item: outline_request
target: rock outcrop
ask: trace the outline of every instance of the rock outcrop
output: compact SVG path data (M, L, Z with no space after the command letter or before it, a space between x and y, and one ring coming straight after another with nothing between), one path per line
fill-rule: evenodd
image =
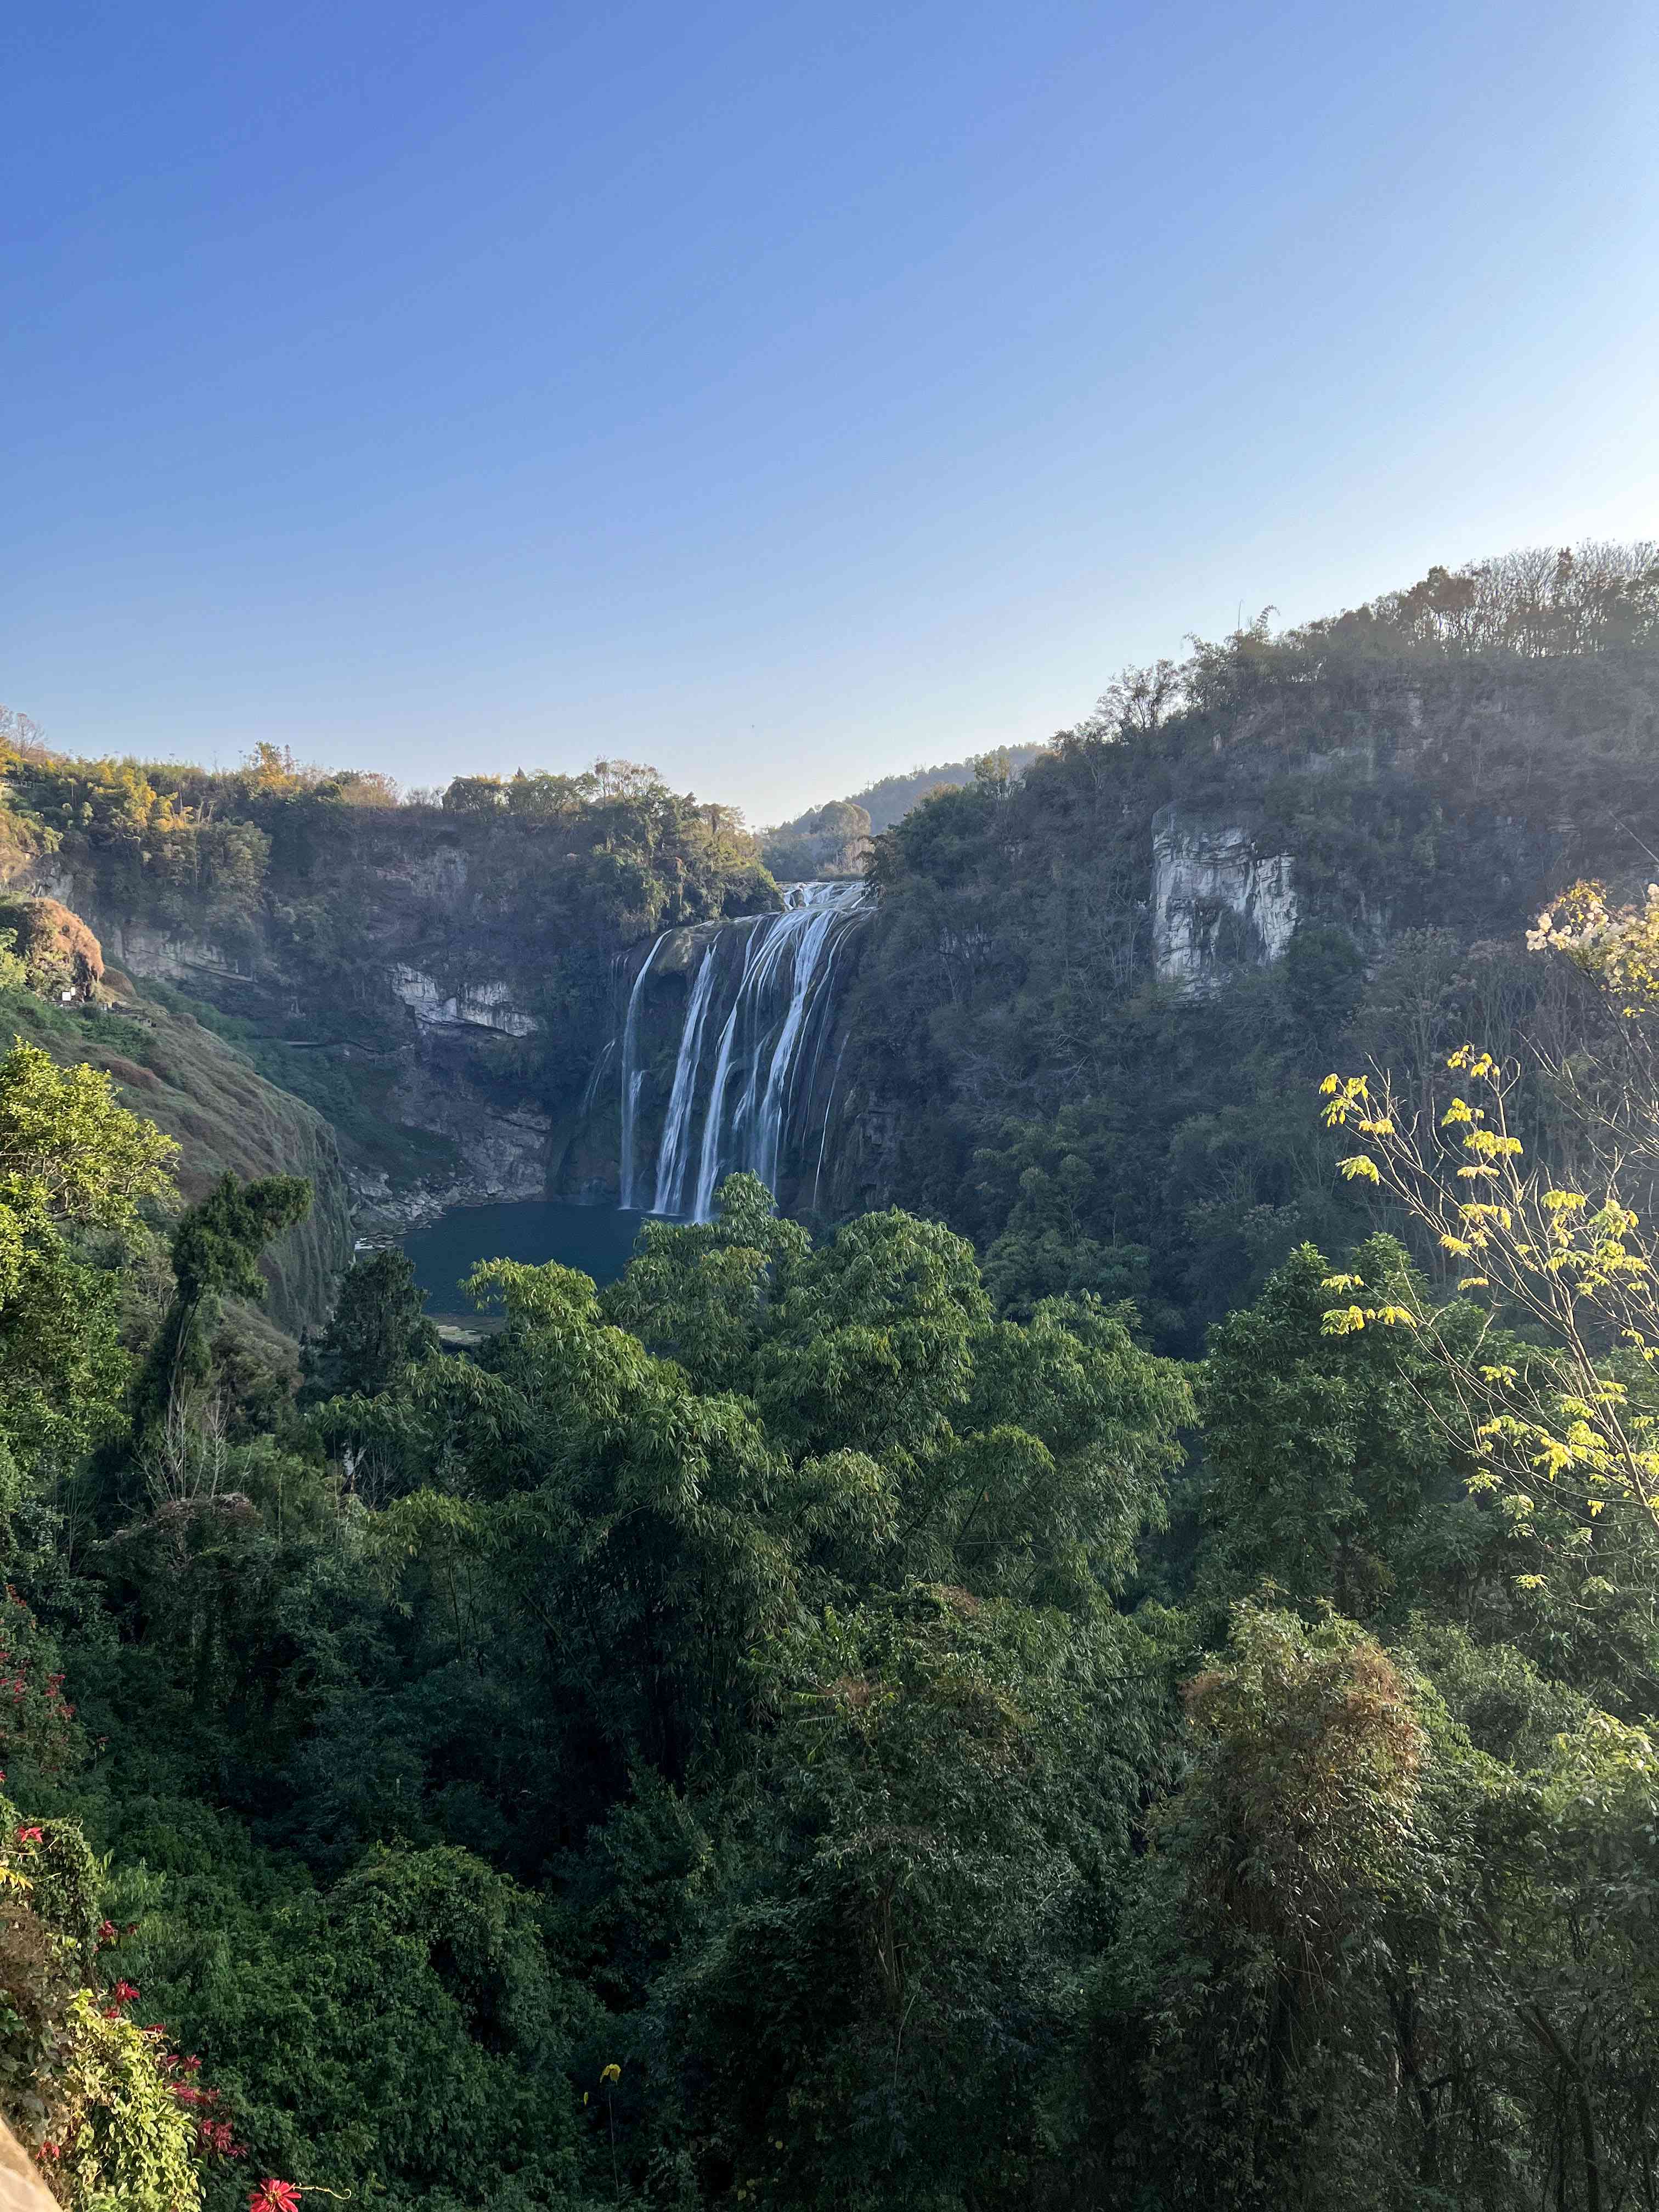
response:
M331 1067L347 1069L368 1115L382 1117L391 1140L416 1132L409 1162L389 1180L380 1158L355 1145L349 1116L337 1132L345 1156L322 1160L311 1124L301 1121L286 1133L305 1156L285 1163L290 1172L322 1173L329 1257L337 1263L345 1212L373 1234L395 1233L454 1204L543 1195L550 1121L527 1082L500 1061L505 1042L532 1043L540 1025L526 1006L526 954L516 977L502 972L501 945L523 952L520 940L469 890L466 857L440 834L431 849L395 854L384 868L359 867L361 933L346 978L345 1006L364 1007L363 1019L319 1025L325 1042L302 1046ZM182 902L180 915L132 911L128 896L82 857L75 873L56 854L33 864L26 888L73 896L119 970L256 1024L268 1042L282 1043L316 988L285 960L281 930L301 918L296 909L219 934L210 903ZM291 1326L313 1320L311 1279L320 1249L299 1269L304 1283L277 1285L271 1307ZM135 1017L149 1025L169 1018L148 1004ZM258 1112L262 1132L276 1117Z
M31 988L65 998L87 998L95 990L105 971L102 949L96 935L80 917L52 896L0 898L0 930L12 934L14 955L24 962Z
M1159 979L1191 991L1215 988L1231 969L1268 964L1283 956L1298 919L1291 859L1284 854L1262 854L1247 827L1188 814L1171 804L1153 817L1153 958Z
M398 963L392 970L392 989L422 1026L453 1025L479 1027L520 1038L535 1034L538 1025L534 1017L513 1009L511 987L503 981L483 981L459 987L447 994L437 979L418 969Z

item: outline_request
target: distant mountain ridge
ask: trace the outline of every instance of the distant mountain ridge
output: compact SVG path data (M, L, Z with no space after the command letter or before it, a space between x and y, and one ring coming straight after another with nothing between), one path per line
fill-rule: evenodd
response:
M931 790L941 785L962 787L975 781L976 757L933 766L917 766L908 771L888 775L848 796L842 803L861 807L869 814L872 833L878 833L894 825ZM1022 775L1043 748L1034 744L994 749L1006 751L1012 775ZM795 829L805 817L780 827L785 830Z
M976 781L976 757L884 776L854 794L808 809L792 820L760 831L764 864L779 881L861 874L870 853L869 838L896 825L925 796L941 788L963 788ZM997 757L1006 762L1009 778L1018 779L1044 749L1034 744L993 749Z

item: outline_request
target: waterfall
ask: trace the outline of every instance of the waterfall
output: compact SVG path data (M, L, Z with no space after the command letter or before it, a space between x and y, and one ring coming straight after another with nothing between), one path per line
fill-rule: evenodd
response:
M702 1035L720 965L716 945L711 941L700 962L689 1001L660 1145L652 1210L658 1213L677 1214L684 1212L684 1178Z
M659 1139L651 1212L710 1219L716 1188L727 1174L744 1169L773 1188L814 1136L820 1170L830 1114L807 1134L802 1125L815 1095L832 1023L835 979L844 948L869 910L861 882L854 881L787 885L783 912L714 925L698 957L686 1003L670 1093ZM622 1032L622 1205L639 1206L643 1195L640 1170L645 983L670 933L652 945L629 995Z
M635 1184L637 1113L642 1073L639 1062L638 1012L643 985L664 940L659 938L653 945L639 971L630 994L623 1032L621 1088L622 1093L622 1126L620 1182L620 1206L628 1210L637 1205Z

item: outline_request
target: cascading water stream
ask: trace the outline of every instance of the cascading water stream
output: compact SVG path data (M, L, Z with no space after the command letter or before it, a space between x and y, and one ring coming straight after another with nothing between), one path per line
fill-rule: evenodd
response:
M702 1035L720 965L714 944L709 944L699 964L690 996L659 1152L658 1169L652 1211L659 1214L676 1214L684 1211L683 1186Z
M709 1219L718 1184L731 1172L746 1169L775 1189L799 1143L798 1122L811 1106L830 1026L836 973L846 943L868 910L861 882L789 885L783 912L718 925L703 947L692 978L659 1145L650 1208L656 1213ZM622 1204L641 1204L641 1105L644 1073L641 1036L646 983L665 937L647 953L629 996L622 1036ZM828 1107L823 1132L817 1132L819 1164L827 1135Z
M744 976L728 1019L704 1127L695 1209L696 1218L708 1219L722 1168L744 1167L775 1190L789 1085L807 1017L843 905L823 897L803 901L751 941ZM741 1036L746 1072L729 1125L725 1115L732 1042ZM780 995L787 975L788 994L781 1022L770 1033L761 1033L768 1010Z
M638 1012L642 989L663 940L659 938L653 945L635 980L623 1025L621 1079L622 1097L622 1134L620 1174L620 1205L626 1210L636 1206L635 1180L637 1112L642 1073L639 1060Z

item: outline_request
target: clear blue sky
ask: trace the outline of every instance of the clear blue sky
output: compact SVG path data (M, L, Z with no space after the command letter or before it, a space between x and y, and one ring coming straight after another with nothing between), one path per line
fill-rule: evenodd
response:
M4 19L5 524L0 698L33 713L60 746L234 760L258 738L419 781L623 753L766 820L894 769L1047 734L1081 714L1115 672L1272 602L1297 619L1474 554L1583 536L1659 535L1659 12L1649 0L1075 5L1055 0L528 5L522 0L16 0Z

